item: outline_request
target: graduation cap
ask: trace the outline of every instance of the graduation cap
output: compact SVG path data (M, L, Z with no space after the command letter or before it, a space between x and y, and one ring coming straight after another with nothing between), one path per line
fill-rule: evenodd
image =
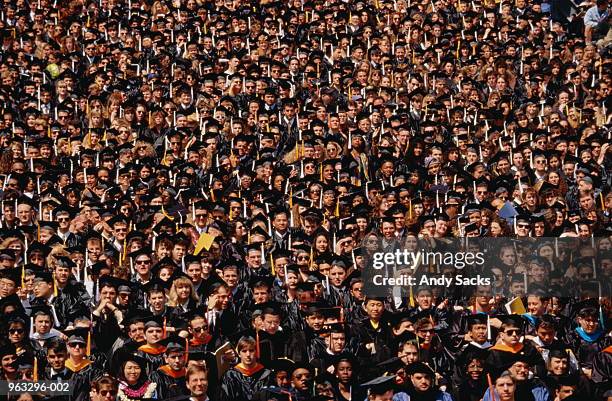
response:
M191 361L205 361L206 359L207 352L203 351L189 351L188 354L188 360Z
M395 374L390 376L381 376L361 384L361 387L364 387L367 391L369 395L383 395L388 391L393 389L395 385Z
M77 327L79 328L75 328L68 330L64 331L64 333L68 338L67 343L77 343L86 344L89 333L89 328Z
M181 337L177 336L170 336L166 338L159 341L158 344L162 345L166 347L165 353L168 354L172 352L181 352L185 351L185 342L186 340Z
M7 355L15 355L17 354L17 350L15 345L11 343L8 343L0 347L0 356L3 357Z
M56 266L59 266L68 269L72 269L70 268L76 267L76 265L72 259L66 256L57 256L56 259Z
M466 321L468 327L471 327L476 324L482 324L487 325L488 319L488 315L487 315L483 313L476 313L474 314L470 314L465 317Z
M432 368L423 362L414 362L412 363L406 367L406 373L409 375L413 375L419 373L428 375L433 377L435 373Z
M273 315L280 316L282 308L281 303L274 301L269 301L267 302L253 305L251 308L254 314L256 313Z
M158 292L166 292L168 288L168 283L161 280L157 278L156 278L143 285L143 290L148 294L155 291Z
M277 373L283 371L288 372L292 372L295 368L295 363L293 360L286 358L277 358L270 362L268 366L270 369Z
M16 284L20 284L21 274L21 269L13 268L12 269L8 269L0 270L0 278L5 279L12 281Z
M404 362L398 357L394 357L381 362L376 365L377 368L383 375L394 374L400 369L406 366Z
M50 272L40 269L42 270L36 270L35 273L34 282L44 282L50 284L52 284L54 281L52 274Z
M514 315L508 315L498 316L497 318L501 321L503 325L511 327L515 327L522 331L525 325L525 318L520 315L516 315L512 314Z
M100 289L104 287L111 287L116 289L117 290L121 287L125 286L129 288L131 287L131 283L129 281L116 277L109 275L104 275L106 276L102 276L99 280L99 287Z

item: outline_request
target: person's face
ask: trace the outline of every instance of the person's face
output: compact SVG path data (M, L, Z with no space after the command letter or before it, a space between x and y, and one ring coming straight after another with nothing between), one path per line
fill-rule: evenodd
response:
M479 324L479 323L473 325L470 331L471 338L476 342L480 344L484 343L487 339L487 325L485 324Z
M329 277L332 284L333 285L339 288L346 277L346 270L341 267L337 266L333 266L330 270Z
M184 256L186 252L186 248L185 245L181 244L177 244L173 247L172 254L172 258L177 261L181 260L183 256Z
M312 377L311 373L307 369L301 368L297 368L292 374L292 385L296 390L301 391L307 391Z
M347 383L351 381L353 374L353 368L351 363L347 361L342 361L338 363L336 374L337 378L338 376L339 381L343 383Z
M420 373L416 373L410 376L412 380L411 381L415 389L419 392L426 392L431 387L432 381L430 376L426 374Z
M151 264L151 260L149 256L145 255L139 255L134 262L136 271L139 275L143 276L148 275Z
M15 293L16 285L14 281L5 278L1 278L3 279L0 279L0 297L3 298L11 295Z
M568 370L569 364L568 359L566 358L551 357L549 361L549 366L548 370L555 376L560 376L566 374Z
M149 304L151 305L152 309L156 311L160 311L164 308L165 304L165 294L162 292L151 292L149 295Z
M207 376L206 372L202 371L198 371L190 375L186 382L186 386L189 391L193 397L201 397L207 394L208 384Z
M71 357L76 358L81 358L85 356L86 350L86 344L79 341L79 342L68 343L67 345L68 351Z
M280 316L271 314L264 314L263 317L263 328L267 333L272 335L276 333L278 330L280 326Z
M365 306L365 309L367 314L370 319L375 320L379 320L381 317L384 310L384 306L383 302L376 300L368 300Z
M513 266L516 262L516 257L515 253L511 250L507 249L503 251L501 257L502 263L507 266Z
M515 387L514 383L510 377L505 376L497 379L495 383L495 391L499 396L501 401L508 401L514 399Z
M191 279L192 283L197 284L202 278L202 267L200 263L199 262L197 263L191 263L187 266L186 271L187 276Z
M144 322L137 322L130 324L128 330L128 336L133 340L136 342L140 342L145 341L145 327Z
M14 354L10 354L2 357L1 362L2 370L6 373L12 374L12 373L16 372L15 361L17 360L17 356Z
M127 361L124 367L123 372L124 375L128 383L134 383L138 382L139 379L142 372L142 371L139 365L135 362L131 361Z
M238 274L237 270L233 268L228 268L223 271L222 279L223 277L223 279L231 289L237 286L239 277Z
M527 363L523 362L515 362L509 369L509 370L511 374L515 379L519 381L523 381L527 380L529 373L529 366Z
M256 357L256 351L254 346L250 345L244 345L239 351L239 357L243 365L250 366L257 362Z
M144 334L145 338L145 341L149 344L155 344L161 340L162 338L162 333L163 331L161 327L149 327L149 328L145 330Z
M115 288L107 286L104 286L100 291L100 298L101 300L105 300L111 304L114 304L117 298L117 293Z
M589 334L593 333L598 330L599 324L598 320L594 317L590 317L580 318L579 316L578 321L580 326L585 332Z
M171 352L165 356L165 361L170 368L174 371L179 371L184 367L185 363L185 353L183 352Z
M47 353L47 360L52 369L56 371L60 371L64 369L66 358L67 360L67 353L63 351L57 352L53 349L49 349Z
M25 327L21 322L12 322L8 330L8 335L9 341L13 344L18 344L22 342L26 336Z
M418 306L422 309L429 309L432 305L433 300L433 296L431 292L427 291L422 291L417 294L416 299Z
M521 333L520 329L516 327L508 326L500 334L500 336L503 342L508 345L512 346L516 345L519 341L521 334Z
M37 281L34 285L34 295L37 297L48 297L51 293L52 287L50 284L43 281Z

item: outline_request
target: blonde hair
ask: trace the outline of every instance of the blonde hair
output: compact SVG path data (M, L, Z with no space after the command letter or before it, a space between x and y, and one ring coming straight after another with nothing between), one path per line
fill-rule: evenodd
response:
M173 281L173 283L170 289L168 297L169 301L168 302L169 306L176 307L180 305L180 301L178 299L178 293L177 291L178 287L189 286L190 290L190 298L196 302L198 302L199 298L196 293L191 280L185 277L179 277Z

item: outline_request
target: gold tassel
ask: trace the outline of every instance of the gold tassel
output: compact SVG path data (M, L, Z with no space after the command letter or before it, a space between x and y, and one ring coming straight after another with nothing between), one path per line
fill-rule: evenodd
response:
M89 357L91 354L91 330L89 330L88 333L87 337L86 352L87 357Z
M36 356L34 358L33 375L33 381L36 382L38 381L38 360Z

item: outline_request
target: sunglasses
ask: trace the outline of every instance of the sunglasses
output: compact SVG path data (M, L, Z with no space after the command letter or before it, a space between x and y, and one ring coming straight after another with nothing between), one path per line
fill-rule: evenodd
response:
M517 337L520 333L520 330L516 329L509 329L511 330L506 330L504 333L508 335L517 335Z
M73 348L85 348L85 344L79 343L69 343L68 345Z
M8 330L9 334L22 334L26 331L23 329L10 329Z
M208 326L203 326L201 327L197 327L193 328L193 331L199 333L203 331L204 331L208 330Z

